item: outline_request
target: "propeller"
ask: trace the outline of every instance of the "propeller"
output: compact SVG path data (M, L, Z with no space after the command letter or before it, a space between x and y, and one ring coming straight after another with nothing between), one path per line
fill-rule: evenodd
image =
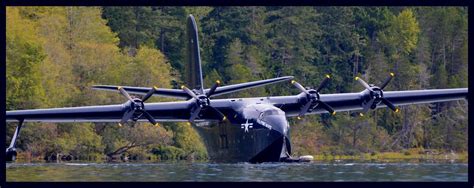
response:
M325 79L322 81L317 89L307 89L305 88L300 84L294 80L291 81L292 84L298 88L298 89L306 94L306 98L307 100L306 104L302 107L297 119L301 119L301 117L305 115L308 111L311 112L315 107L320 106L329 112L330 114L335 115L336 112L335 112L333 108L326 103L320 100L320 98L319 91L326 86L327 82L329 81L330 77L329 75L326 75Z
M210 111L210 113L216 115L223 121L227 120L226 119L225 115L217 109L210 104L210 99L221 82L217 80L210 89L207 93L200 93L201 91L199 90L195 92L183 85L181 88L184 91L192 98L193 98L194 107L191 111L189 122L193 122L199 115L203 110Z
M125 104L126 108L127 108L119 124L120 127L124 124L130 119L134 120L134 121L138 120L141 116L143 116L152 124L156 126L157 126L157 123L151 114L148 113L145 109L145 107L144 102L150 98L158 88L155 86L142 98L133 98L123 89L124 88L119 86L117 89L119 90L122 95L128 99L128 100Z
M369 91L370 99L361 105L363 105L363 112L358 114L363 117L363 113L364 113L368 111L369 108L374 109L376 108L378 104L383 103L386 105L395 112L400 112L399 108L397 108L388 100L383 97L383 89L385 88L395 75L394 73L390 73L389 77L387 77L380 87L371 84L371 85L368 84L363 80L359 77L355 77L355 79Z

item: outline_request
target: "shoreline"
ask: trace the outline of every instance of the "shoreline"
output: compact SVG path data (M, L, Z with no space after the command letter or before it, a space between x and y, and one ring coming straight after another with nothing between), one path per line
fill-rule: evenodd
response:
M452 153L444 153L428 154L424 154L404 152L382 152L377 154L369 153L363 153L356 155L329 155L321 154L311 155L314 157L314 161L324 161L345 160L368 161L379 161L383 162L400 161L420 162L427 161L459 161L464 163L468 162L468 152Z
M363 153L355 155L347 155L317 154L313 155L313 162L330 162L334 161L338 162L343 161L349 161L364 162L368 161L373 162L412 162L416 163L429 162L445 162L447 161L452 162L454 161L464 163L468 162L468 152L452 153L446 153L424 154L408 152L382 152L380 153ZM105 159L89 160L65 160L49 161L42 159L42 157L33 158L24 154L24 152L19 152L17 158L17 162L75 162L79 161L102 162L109 162ZM168 160L150 159L140 159L136 160L121 161L123 160L111 161L114 162L135 162L139 161L148 162L153 162L190 161L194 162L195 161L210 162L207 160L186 160L172 159Z

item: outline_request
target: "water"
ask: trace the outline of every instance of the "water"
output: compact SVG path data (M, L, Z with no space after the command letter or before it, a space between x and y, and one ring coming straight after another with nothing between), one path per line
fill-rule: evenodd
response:
M92 163L88 162L60 163L6 163L6 182L29 181L33 182L52 181L70 181L74 182L85 181L125 181L129 182L136 181L143 182L160 181L463 181L467 182L468 177L467 173L468 165L464 163L445 163L434 162L412 163L407 162L385 163L355 162L333 162L289 163L270 163L256 164L242 163L230 164L195 162L171 162L149 163L140 162L134 163Z

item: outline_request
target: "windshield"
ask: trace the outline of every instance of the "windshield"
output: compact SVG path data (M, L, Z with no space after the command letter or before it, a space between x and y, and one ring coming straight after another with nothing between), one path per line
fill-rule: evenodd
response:
M271 110L267 110L263 112L260 114L260 118L263 118L264 116L273 115L284 115L284 112L279 110L273 109L269 109Z
M265 116L266 115L282 115L284 114L280 111L276 110L268 110L263 112Z

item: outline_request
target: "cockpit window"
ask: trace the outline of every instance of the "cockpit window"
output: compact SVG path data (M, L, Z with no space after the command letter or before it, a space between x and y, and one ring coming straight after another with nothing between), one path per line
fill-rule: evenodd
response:
M260 113L258 119L261 119L259 120L263 121L265 117L272 115L284 115L284 112L279 110L269 109L271 110L266 110Z
M261 117L269 115L283 115L283 112L278 110L267 110L263 112L260 114L260 118Z

